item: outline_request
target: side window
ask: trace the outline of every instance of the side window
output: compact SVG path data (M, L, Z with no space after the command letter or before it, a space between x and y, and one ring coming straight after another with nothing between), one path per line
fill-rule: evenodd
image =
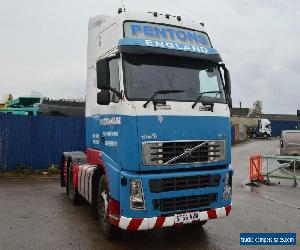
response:
M118 60L117 58L109 61L110 79L110 86L118 91L120 91L120 86L119 73L118 64ZM114 92L110 91L110 98L111 102L119 102L119 98Z
M219 81L217 71L216 73L216 69L213 68L209 70L201 70L199 73L200 87L200 91L201 93L205 92L216 91L220 91L221 89L219 85ZM205 96L212 97L220 97L220 94L212 93L210 94L204 94Z

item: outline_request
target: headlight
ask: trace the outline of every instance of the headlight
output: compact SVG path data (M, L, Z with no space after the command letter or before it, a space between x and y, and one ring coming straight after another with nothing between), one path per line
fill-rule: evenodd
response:
M227 172L225 176L224 184L223 199L224 200L231 197L232 191L232 176L231 172Z
M131 180L130 183L130 205L131 209L140 210L144 210L145 208L144 196L142 186L142 181L140 180Z

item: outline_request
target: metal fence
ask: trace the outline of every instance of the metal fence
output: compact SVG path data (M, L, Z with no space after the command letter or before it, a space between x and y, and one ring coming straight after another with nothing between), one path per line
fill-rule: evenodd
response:
M255 182L259 182L267 184L270 184L270 178L287 179L293 180L293 187L296 187L298 185L297 180L300 180L299 173L296 172L296 167L300 162L300 156L280 156L274 155L266 156L258 155L250 156L249 169L249 178L252 185Z
M85 121L84 117L77 118L71 117L32 116L6 115L0 115L0 162L1 168L5 167L7 171L14 171L17 164L25 164L32 167L34 169L45 169L51 164L59 164L61 153L64 151L71 151L84 150L85 146Z

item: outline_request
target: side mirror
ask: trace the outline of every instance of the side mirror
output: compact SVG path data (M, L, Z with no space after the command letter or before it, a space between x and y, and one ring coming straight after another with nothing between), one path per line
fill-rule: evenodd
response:
M108 90L102 90L102 91L97 93L97 103L100 105L109 105L110 101L110 94Z
M220 64L220 67L223 69L224 73L225 88L226 96L227 101L229 108L232 108L232 104L231 91L231 81L230 74L228 70L225 65L226 64Z
M107 59L102 59L97 62L96 65L97 83L97 88L103 90L109 90L115 93L121 100L122 98L122 93L115 89L110 86L110 70L109 61L112 59L105 58Z
M97 82L97 88L100 89L109 90L110 88L110 77L109 64L109 60L105 59L101 59L103 60L99 60L96 64Z
M229 108L232 108L232 99L229 95L227 99L227 100Z
M224 74L225 86L226 94L229 96L231 96L231 81L230 74L227 68L225 66L224 68Z

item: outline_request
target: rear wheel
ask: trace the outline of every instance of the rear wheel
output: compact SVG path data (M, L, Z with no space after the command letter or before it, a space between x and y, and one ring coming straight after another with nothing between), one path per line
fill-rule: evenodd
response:
M67 175L65 183L66 194L69 195L69 180L70 182L69 174L69 170L68 169L66 175Z
M72 202L75 205L79 204L81 201L81 197L79 193L78 194L78 189L76 188L74 188L73 179L73 173L72 169L69 168L69 184L68 186L69 190L68 194L69 198Z
M108 202L108 196L109 196L108 192L108 188L107 184L106 177L105 175L102 175L99 182L99 190L97 199L98 217L99 223L103 234L106 239L113 239L115 236L117 229L114 225L111 224L109 219Z
M253 133L252 138L256 138L257 137L256 133Z
M61 187L65 187L66 185L64 174L64 159L61 160L60 169L60 181Z

